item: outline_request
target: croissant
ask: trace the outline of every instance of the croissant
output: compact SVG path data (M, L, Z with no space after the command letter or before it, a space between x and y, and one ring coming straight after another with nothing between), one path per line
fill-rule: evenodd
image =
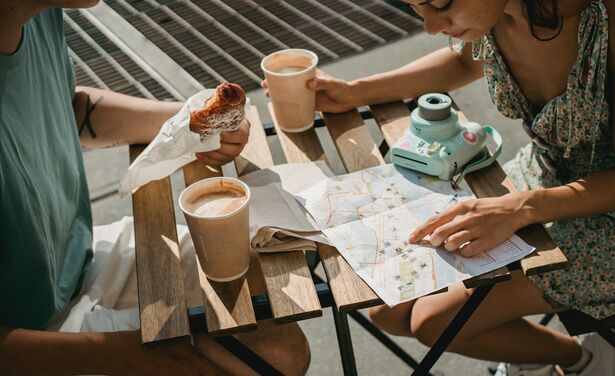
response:
M210 97L205 101L204 108L191 112L189 127L191 131L199 134L204 137L223 131L233 131L238 129L240 124L245 119L245 107L246 99L244 90L239 85L232 83L223 83L218 85L213 96Z

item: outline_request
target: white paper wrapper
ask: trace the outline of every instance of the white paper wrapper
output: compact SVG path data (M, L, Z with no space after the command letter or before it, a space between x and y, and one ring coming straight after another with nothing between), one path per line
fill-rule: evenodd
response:
M179 112L163 124L159 133L154 139L129 167L127 172L121 180L119 186L120 197L135 191L141 186L151 181L161 179L173 173L173 172L196 159L195 153L215 150L220 148L220 131L202 139L200 135L189 130L190 112L203 108L205 101L215 93L215 89L204 89L188 99ZM250 102L246 100L246 113Z

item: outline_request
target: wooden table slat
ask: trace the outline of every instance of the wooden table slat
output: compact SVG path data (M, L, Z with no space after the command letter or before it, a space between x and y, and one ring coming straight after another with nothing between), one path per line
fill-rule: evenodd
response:
M208 332L213 335L220 335L231 334L241 330L248 330L256 327L256 321L253 309L249 287L245 276L231 283L217 283L206 278L198 261L196 263L197 273L191 273L198 277L205 309L205 316ZM197 181L210 177L221 176L221 170L212 168L197 160L184 167L184 179L187 186Z
M303 132L297 133L289 133L282 131L279 127L274 113L272 104L269 102L269 111L284 153L288 163L303 163L320 160L327 160L325 153L319 141L318 137L314 128L311 128Z
M289 251L278 253L265 253L258 255L261 264L274 321L280 324L316 317L322 316L322 310L320 304L303 251Z
M247 279L245 276L230 282L217 282L208 279L199 264L198 269L198 274L199 282L203 296L205 309L205 316L208 332L211 336L223 336L255 329L257 326L253 308Z
M319 244L318 251L323 264L334 299L340 311L347 311L359 307L365 307L374 305L374 301L379 300L375 294L369 287L352 269L335 248L329 247ZM275 118L271 104L269 109L286 158L288 163L302 163L319 160L327 160L322 146L314 129L310 129L300 133L287 133L280 129Z
M135 192L132 197L134 217L136 262L140 319L142 343L144 347L151 347L166 343L189 340L190 333L181 263L173 206L170 179L166 178L148 183ZM130 146L130 157L132 161L144 150L144 146Z
M265 281L275 323L284 323L312 317L322 316L322 310L320 304L303 251L299 250L268 254L259 254L259 260ZM240 156L236 161L237 168L241 175L251 170L241 167L250 165L261 168L273 166L273 161L256 107L253 106L248 116L252 125L249 143Z
M356 110L335 114L323 113L323 118L346 169L350 173L369 168L385 164L384 159L365 125L361 116Z
M370 106L370 110L376 122L379 126L383 134L386 143L391 147L397 140L403 136L408 129L410 124L410 111L402 101Z
M339 252L333 247L322 244L319 248L319 252L331 289L333 296L339 311L346 312L373 306L384 303L382 301L349 265Z
M256 106L251 106L249 110L246 114L246 118L250 121L251 128L248 142L240 155L235 160L236 169L239 176L264 168L270 167L274 165L273 158L269 149L265 133L261 123L259 113Z

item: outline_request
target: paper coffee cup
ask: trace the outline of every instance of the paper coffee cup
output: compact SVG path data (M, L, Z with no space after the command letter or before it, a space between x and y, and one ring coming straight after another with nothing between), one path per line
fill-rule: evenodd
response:
M317 55L309 50L299 49L287 49L272 53L264 58L260 64L267 81L274 110L275 117L279 126L285 131L295 133L309 129L314 124L315 102L315 93L307 88L307 81L315 76L318 59Z
M225 177L215 177L199 181L186 188L179 197L179 205L184 214L195 248L200 264L205 274L209 279L220 282L232 281L242 276L247 272L250 262L249 212L250 190L246 184L237 179Z

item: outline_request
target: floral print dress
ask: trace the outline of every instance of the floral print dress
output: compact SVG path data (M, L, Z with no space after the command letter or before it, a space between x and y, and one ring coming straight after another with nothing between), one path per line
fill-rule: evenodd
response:
M485 75L492 100L500 112L507 117L522 119L524 128L533 141L520 150L516 157L504 166L507 173L519 190L546 188L563 185L597 171L615 168L615 155L612 142L613 129L609 121L609 107L606 89L608 41L608 17L605 6L598 0L593 0L582 13L578 34L579 54L568 78L566 90L541 108L532 105L523 95L498 49L492 34L472 46L475 57L483 60ZM615 213L607 213L590 217L565 220L550 224L547 229L569 260L569 266L565 269L529 277L544 294L546 300L577 309L597 318L605 318L615 314ZM615 194L615 181L613 181L613 194Z

